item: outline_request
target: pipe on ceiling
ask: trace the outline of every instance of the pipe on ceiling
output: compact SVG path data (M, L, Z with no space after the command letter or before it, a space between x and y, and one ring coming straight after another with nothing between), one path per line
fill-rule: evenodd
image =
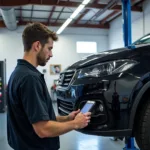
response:
M17 26L17 22L14 8L0 8L1 14L3 19L6 26L9 30L16 30Z

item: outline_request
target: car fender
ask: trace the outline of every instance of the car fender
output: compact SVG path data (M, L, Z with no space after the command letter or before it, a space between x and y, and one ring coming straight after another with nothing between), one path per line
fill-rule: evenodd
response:
M130 114L129 124L129 128L132 129L134 124L134 120L136 115L137 109L139 105L140 101L141 103L142 97L146 91L150 88L150 81L148 81L142 88L137 95L132 106L131 113L130 112L131 116Z

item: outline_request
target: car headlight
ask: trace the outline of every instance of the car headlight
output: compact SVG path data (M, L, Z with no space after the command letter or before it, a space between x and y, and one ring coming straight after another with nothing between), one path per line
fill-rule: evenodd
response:
M117 61L112 61L105 63L101 63L96 65L90 66L92 67L87 67L83 69L80 70L78 74L78 78L94 77L100 77L110 75L117 73L119 73L127 70L131 68L135 65L137 64L137 62L133 60L115 60Z

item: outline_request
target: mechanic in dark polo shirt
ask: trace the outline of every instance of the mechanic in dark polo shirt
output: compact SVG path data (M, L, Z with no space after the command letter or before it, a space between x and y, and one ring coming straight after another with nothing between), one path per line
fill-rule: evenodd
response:
M24 54L23 59L19 59L16 67L11 76L9 80L7 91L8 111L7 126L8 124L8 142L11 147L16 150L58 150L60 145L59 144L59 136L72 130L77 129L83 128L87 126L90 120L91 114L90 113L82 114L79 110L71 113L67 116L58 116L56 117L52 106L52 102L45 83L44 76L35 68L39 65L44 67L52 55L53 41L57 41L58 38L56 34L48 29L47 27L42 24L38 23L34 23L28 25L25 29L22 36L23 40L24 50Z

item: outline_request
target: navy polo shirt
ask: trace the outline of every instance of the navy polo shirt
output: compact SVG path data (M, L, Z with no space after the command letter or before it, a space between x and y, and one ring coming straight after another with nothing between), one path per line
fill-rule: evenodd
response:
M50 120L55 121L56 117L52 106L52 102L45 82L43 74L42 74L32 65L28 62L24 60L19 59L17 65L10 78L9 81L7 89L7 101L8 107L7 120L7 124L8 142L11 147L16 150L58 150L60 146L59 145L59 137L45 138L40 138L35 132L32 126L32 124L40 121L46 121Z

